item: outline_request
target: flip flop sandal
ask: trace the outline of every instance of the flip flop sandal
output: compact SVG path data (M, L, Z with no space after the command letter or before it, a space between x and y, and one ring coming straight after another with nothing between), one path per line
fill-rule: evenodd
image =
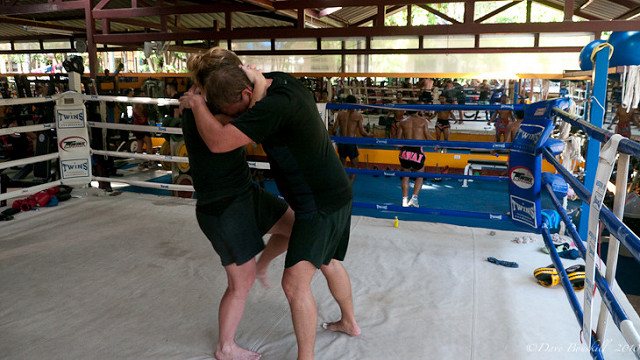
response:
M555 267L551 263L551 265L534 270L534 276L539 284L545 287L551 287L556 285L560 283L560 278Z
M570 267L566 268L566 272L574 290L576 291L580 291L584 289L585 275L585 265L575 265Z

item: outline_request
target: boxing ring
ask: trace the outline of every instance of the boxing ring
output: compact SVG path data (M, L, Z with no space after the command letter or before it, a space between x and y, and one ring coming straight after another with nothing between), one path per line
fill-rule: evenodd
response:
M91 181L122 182L177 191L193 191L191 186L140 182L92 176L91 155L123 156L170 162L189 162L186 157L124 154L90 149L87 127L108 128L179 134L181 129L88 122L83 101L117 101L174 104L171 100L161 99L89 96L67 93L41 101L57 101L57 124L23 128L2 129L1 135L19 131L58 130L59 152L45 157L61 161L61 180L0 195L0 200L33 194L58 185L74 185L73 199L52 208L41 207L2 225L0 233L0 357L8 359L40 358L105 359L212 359L217 335L217 303L226 286L226 275L195 219L195 199L125 193L113 197L86 185ZM535 211L533 225L516 232L415 221L400 221L396 228L390 220L354 215L349 253L344 263L351 276L356 314L364 334L355 338L318 329L316 352L317 359L381 359L392 358L477 359L583 359L587 358L628 359L639 357L637 332L640 320L611 275L615 266L607 267L606 276L594 269L593 282L600 291L591 300L596 304L604 303L614 322L603 320L598 328L600 345L583 343L570 311L583 324L581 305L563 268L584 262L580 259L560 261L544 219ZM555 114L588 130L598 140L607 140L610 133L591 128L550 103L531 107L518 136L525 142L510 144L454 143L406 140L333 138L338 142L372 141L375 145L396 146L406 145L494 149L531 150L535 162L543 156L557 167L560 175L549 181L533 170L535 185L549 193L583 257L590 257L555 194L563 194L567 182L586 203L592 195L557 163L558 143L546 143L550 125L544 126L547 136L525 137L527 126ZM263 359L292 359L297 354L287 301L278 286L268 290L256 286L250 294L236 340L240 345L263 354ZM513 183L512 177L417 173L378 170L348 169L360 175L432 177ZM640 240L604 206L600 216L606 227L639 259ZM539 250L544 242L560 275L565 292L539 287L532 275L533 269L548 264L550 257ZM318 307L319 324L331 320L339 312L321 275L311 281ZM427 215L448 211L434 208L404 208L395 204L354 202L354 206L388 212ZM451 210L447 215L482 219L491 222L524 222L512 219L518 211L499 213ZM284 258L277 258L268 273L272 284L279 284ZM518 262L519 268L507 268L487 262L489 256ZM622 139L619 151L639 155L638 146ZM0 169L45 159L31 159L0 163ZM518 245L511 240L528 236L534 241ZM444 107L421 106L423 110L440 110ZM472 105L447 107L464 110ZM17 100L0 100L2 106ZM510 187L508 196L516 194Z

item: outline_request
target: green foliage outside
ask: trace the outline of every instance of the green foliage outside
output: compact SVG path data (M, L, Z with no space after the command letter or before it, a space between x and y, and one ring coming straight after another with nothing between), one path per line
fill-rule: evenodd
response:
M526 23L526 1L521 1L520 3L509 8L484 21L483 23ZM564 18L564 12L536 3L532 3L531 22L562 22ZM412 23L414 26L425 25L452 24L450 22L426 10L419 5L412 5ZM423 7L430 7L462 23L464 15L464 3L440 3L438 4L428 4ZM505 5L511 3L511 1L494 1L490 2L476 2L475 6L474 19L477 19ZM406 8L386 17L385 22L386 26L407 26L407 12ZM574 21L581 21L585 19L574 16Z

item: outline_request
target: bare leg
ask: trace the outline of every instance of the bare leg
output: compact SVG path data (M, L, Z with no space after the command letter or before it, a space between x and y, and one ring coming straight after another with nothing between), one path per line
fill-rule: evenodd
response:
M314 357L314 352L317 322L317 310L315 301L311 290L310 283L313 276L317 269L314 265L307 261L301 261L296 264L285 269L282 281L283 288L291 309L293 325L296 336L298 348L298 360L312 360Z
M227 274L228 286L221 300L219 308L219 338L215 353L216 360L252 360L259 359L261 355L238 346L235 342L234 338L236 330L243 313L247 295L251 288L255 279L255 273L256 269L255 258L240 266L233 264L224 267Z
M414 185L413 194L414 195L418 195L421 189L423 184L424 178L420 177L416 177ZM416 172L420 172L418 173L424 172L424 167L420 170Z
M152 155L153 153L152 143L151 138L150 136L146 136L145 135L144 140L146 147L146 152L148 155ZM153 163L150 159L148 162L149 167L151 167Z
M326 324L326 330L343 332L351 336L356 336L360 334L361 330L358 325L355 318L353 302L350 279L346 270L340 261L334 259L327 265L323 265L321 269L327 281L330 290L335 300L337 301L341 311L341 319L336 322Z
M435 129L436 139L437 140L439 141L441 137L442 131L440 128L436 127Z
M351 164L352 168L356 169L359 168L359 157L357 156L351 159ZM354 174L350 174L349 176L352 183L354 182L356 175Z
M408 196L409 186L409 177L401 177L401 183L402 195L403 197L407 197ZM409 171L406 169L402 168L402 171Z
M141 154L142 154L143 151L144 139L138 139L136 140L137 146L136 153ZM144 161L143 160L140 160L139 164L138 162L138 168L143 168Z
M448 141L449 139L449 128L445 128L444 131L444 141Z
M274 226L267 232L272 234L264 250L260 256L256 264L256 277L262 284L265 288L270 289L270 284L267 275L267 271L270 263L275 258L286 251L288 244L294 220L294 211L290 207L287 210Z

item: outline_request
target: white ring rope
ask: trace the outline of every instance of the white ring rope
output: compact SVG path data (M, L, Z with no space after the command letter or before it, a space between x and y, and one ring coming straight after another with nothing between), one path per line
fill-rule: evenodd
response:
M64 185L60 179L55 181L51 182L26 188L5 193L0 195L0 201L18 197L25 195L29 195L37 193L43 190L46 190L53 187L57 186Z
M56 123L47 123L45 124L32 125L24 126L12 127L4 128L0 128L0 136L15 134L23 132L34 132L48 130L56 128Z
M166 155L156 155L139 153L123 152L97 150L91 149L92 153L97 155L101 155L117 157L124 158L132 158L150 160L155 160L160 161L182 163L188 163L189 161L188 157L182 157Z
M87 123L89 127L124 130L137 131L148 132L165 133L182 135L182 129L180 128L159 126L141 125L132 125L128 124L114 123L98 122L88 121Z
M607 112L605 108L598 100L595 96L592 96L590 100L594 101L603 111L603 114L607 114L605 113ZM603 116L604 118L604 115Z
M161 106L166 106L173 105L177 106L180 105L179 100L175 99L161 98L139 97L116 96L104 95L81 95L80 98L87 101L96 101L119 102L135 103L148 104L155 104Z
M0 106L5 106L20 105L42 103L56 101L56 100L65 96L68 92L60 94L56 94L52 96L38 97L14 98L0 99Z
M37 156L26 158L10 161L0 163L0 170L22 165L57 159L59 158L59 153L55 152L57 153L53 153Z
M148 188L152 188L165 190L184 191L188 191L192 192L195 191L193 186L189 185L168 184L151 182L147 181L141 181L121 179L102 177L95 177L91 177L93 181L107 182L116 183L124 183L136 186Z

